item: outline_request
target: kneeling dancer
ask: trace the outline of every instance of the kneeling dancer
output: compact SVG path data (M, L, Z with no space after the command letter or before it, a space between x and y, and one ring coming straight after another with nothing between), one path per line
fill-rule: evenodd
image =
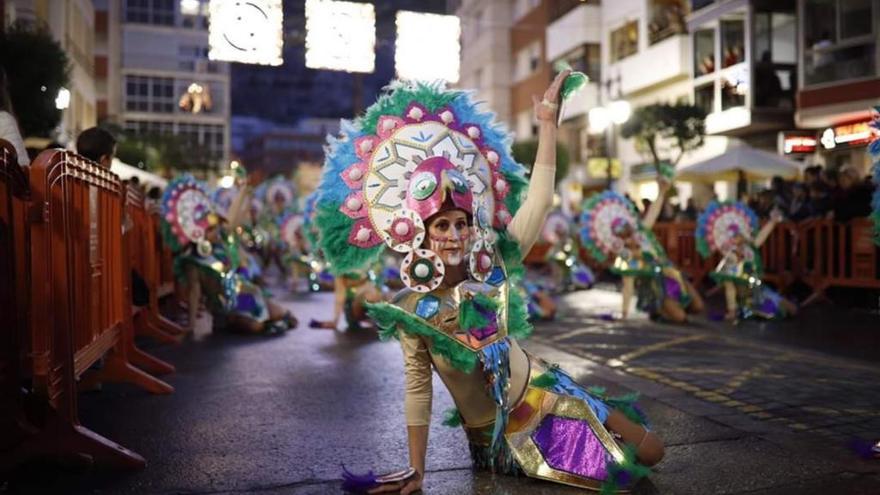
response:
M405 408L411 469L383 477L346 475L346 489L411 493L421 488L424 477L432 394L432 367L440 375L457 406L445 423L460 423L466 431L475 466L503 473L516 473L576 486L611 491L628 486L664 455L661 440L644 426L645 418L631 401L607 399L602 393L579 386L568 374L521 349L516 339L530 334L525 302L516 286L523 273L522 254L532 248L551 205L554 185L557 106L565 71L553 82L541 101L535 101L535 113L540 125L540 142L529 185L510 154L507 135L462 92L433 85L397 83L358 120L343 125L343 138L331 140L320 191L318 221L324 253L339 274L372 263L386 246L405 255L399 272L405 288L389 303L372 304L369 313L386 337L398 337L404 353L406 380ZM528 197L521 203L521 193L528 187Z

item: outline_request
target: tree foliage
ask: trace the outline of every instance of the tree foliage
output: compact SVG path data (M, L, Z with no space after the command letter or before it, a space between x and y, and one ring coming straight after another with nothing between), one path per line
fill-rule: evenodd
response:
M698 148L704 144L706 111L698 107L687 103L676 103L672 104L662 103L637 108L631 117L621 128L621 135L625 138L635 138L638 149L651 157L659 173L661 163L668 162L673 168L677 165L685 153Z
M9 91L19 125L24 136L49 137L60 121L62 112L55 107L55 100L60 88L67 86L69 82L69 60L59 43L54 40L46 28L39 25L17 22L0 34L0 65L5 71L9 80Z
M529 170L533 166L537 154L538 140L528 140L514 143L512 146L512 153L514 160L523 165ZM562 144L557 143L556 148L556 182L558 183L565 178L568 172L570 163L570 159L568 151Z

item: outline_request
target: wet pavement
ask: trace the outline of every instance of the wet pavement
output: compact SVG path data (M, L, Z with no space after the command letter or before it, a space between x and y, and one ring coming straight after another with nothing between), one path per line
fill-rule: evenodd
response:
M565 316L556 322L539 324L527 349L569 370L581 383L605 386L613 393L642 391L642 405L667 446L667 454L652 476L635 487L635 494L800 494L805 493L880 494L880 461L861 461L844 446L850 436L880 437L880 365L871 359L876 349L865 349L880 330L880 317L868 313L855 316L856 346L825 335L836 347L833 354L819 350L823 331L814 325L837 309L817 306L817 317L806 313L799 324L814 336L799 342L791 326L744 324L736 327L702 320L680 328L639 319L609 322L604 316L619 306L619 294L595 290L567 295ZM83 473L41 467L22 472L19 481L0 490L11 493L175 494L309 494L338 493L341 464L355 471L401 467L407 464L406 435L402 410L403 374L398 345L378 342L374 335L302 329L273 339L210 333L204 325L195 338L179 346L152 347L149 351L177 365L177 373L168 377L177 392L167 397L151 396L128 386L105 386L102 392L81 395L81 419L85 425L144 455L150 464L144 471L129 474ZM583 491L531 480L472 472L463 431L442 426L437 419L431 426L425 494L569 494ZM330 294L316 294L285 300L301 320L327 317L332 310ZM434 418L453 405L441 382L435 377ZM846 333L851 316L839 316L835 333Z

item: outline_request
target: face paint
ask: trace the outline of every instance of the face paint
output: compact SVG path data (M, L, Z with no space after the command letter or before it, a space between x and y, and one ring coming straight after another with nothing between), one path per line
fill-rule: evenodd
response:
M463 261L470 235L470 228L467 223L467 218L463 212L457 210L453 210L436 215L428 227L428 248L436 253L447 266L459 266Z

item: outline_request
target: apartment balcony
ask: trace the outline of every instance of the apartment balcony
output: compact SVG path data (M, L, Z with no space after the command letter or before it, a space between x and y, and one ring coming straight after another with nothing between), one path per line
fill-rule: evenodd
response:
M609 72L613 74L621 74L621 91L625 94L635 93L673 80L689 77L690 49L690 37L685 34L676 34L656 43L637 53L610 65Z
M557 59L580 46L587 44L599 44L601 40L601 6L583 3L564 14L549 25L546 32L546 60L553 60Z

